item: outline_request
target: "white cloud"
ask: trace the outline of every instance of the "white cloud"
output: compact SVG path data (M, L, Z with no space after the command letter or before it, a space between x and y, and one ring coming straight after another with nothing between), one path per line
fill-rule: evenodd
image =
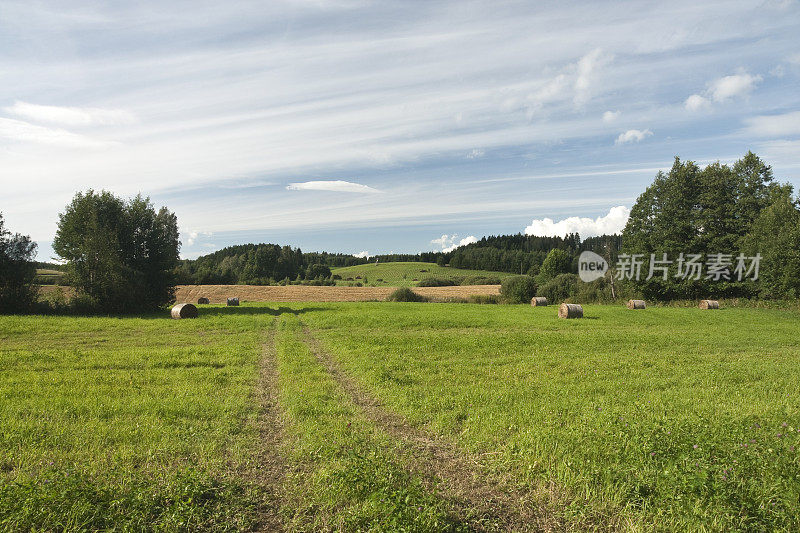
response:
M788 57L787 60L790 64L796 65L800 65L800 52L798 52Z
M363 258L368 258L370 257L370 253L367 251L361 251L361 252L354 254L353 253L354 257Z
M716 102L725 102L738 97L747 96L763 78L759 75L754 76L743 72L738 74L723 77L713 81L710 85L708 91L708 95Z
M363 193L379 193L379 190L365 185L341 180L327 180L323 181L312 181L296 183L292 183L287 186L287 190L308 190L331 191L340 192Z
M624 228L630 214L630 209L624 206L611 207L608 214L594 219L583 217L571 217L555 222L551 218L534 219L531 224L525 228L525 235L548 236L556 236L563 237L568 234L577 232L583 238L607 234L620 233Z
M197 242L198 238L202 237L209 238L213 236L212 232L189 231L184 233L185 239L186 239L184 243L187 246L193 246ZM208 246L207 242L204 246Z
M745 119L748 133L764 137L776 137L794 135L800 134L800 111L796 111L778 115L765 115L753 117Z
M99 140L64 130L44 127L17 120L0 117L0 138L6 139L17 142L40 144L70 148L107 148L119 144L114 142Z
M647 137L652 136L653 132L648 129L642 130L632 129L623 133L618 136L615 142L617 145L642 141Z
M684 104L685 108L690 111L698 111L710 107L710 103L708 99L698 94L693 94L687 98Z
M619 117L621 112L617 111L610 111L610 110L604 112L602 118L603 122L610 123L616 121Z
M757 84L763 80L762 76L758 75L751 75L742 70L739 73L715 79L707 84L707 89L701 94L692 94L685 100L684 105L687 110L692 111L699 111L711 107L711 102L722 103L738 98L746 96L754 90Z
M475 159L483 157L485 155L485 151L481 149L474 149L470 151L470 152L467 156L468 159Z
M136 120L133 114L125 110L113 109L90 108L50 106L33 104L20 101L16 101L13 105L3 109L8 113L30 120L73 127L101 125L115 125L134 124Z
M431 244L437 245L441 247L441 251L447 253L452 251L461 246L464 246L479 241L476 237L472 235L458 240L458 235L455 234L451 235L444 234L439 238L431 240Z

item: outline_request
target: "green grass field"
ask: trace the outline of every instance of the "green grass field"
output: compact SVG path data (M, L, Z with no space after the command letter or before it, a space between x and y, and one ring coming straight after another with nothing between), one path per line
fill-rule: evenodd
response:
M331 270L332 274L341 276L342 280L336 281L340 286L360 282L368 286L381 286L414 287L421 280L428 278L454 279L458 280L473 277L486 277L502 279L512 275L508 273L477 270L458 269L447 267L441 267L434 263L414 262L391 262L387 263L370 263L356 266L335 268Z
M800 525L800 345L796 338L800 312L769 309L724 309L717 311L664 307L632 312L617 306L585 306L585 320L557 320L554 307L381 303L310 303L202 308L199 320L172 321L163 315L138 318L0 317L0 529L247 530L278 522L290 530L460 531L502 529L520 513L538 516L536 524L572 529L796 531ZM275 406L264 406L259 393L265 366L273 370ZM475 503L505 493L516 495L495 515ZM269 427L263 413L277 407L279 427ZM265 443L280 461L265 469ZM489 488L463 487L463 478ZM465 476L447 464L465 467Z

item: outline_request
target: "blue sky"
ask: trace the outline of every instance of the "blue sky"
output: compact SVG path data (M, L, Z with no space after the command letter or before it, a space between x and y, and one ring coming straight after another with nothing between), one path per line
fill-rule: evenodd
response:
M128 196L141 192L176 212L182 230L183 257L193 257L238 242L277 242L314 250L379 253L445 249L484 235L526 232L559 234L576 229L584 236L622 227L626 213L659 169L670 167L674 155L701 162L732 161L751 149L772 164L777 178L800 186L800 5L797 1L717 2L369 2L365 1L181 2L41 2L0 0L0 207L11 230L29 234L40 243L40 260L48 259L58 215L76 191L95 187Z

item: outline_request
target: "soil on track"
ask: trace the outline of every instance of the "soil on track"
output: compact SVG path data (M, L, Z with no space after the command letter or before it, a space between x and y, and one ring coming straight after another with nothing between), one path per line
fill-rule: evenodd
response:
M278 286L230 285L178 285L176 293L176 302L196 302L199 297L208 297L211 303L225 303L227 297L238 297L241 301L262 302L342 302L383 301L397 287L352 287L330 286L304 286L300 285ZM500 289L500 285L471 285L465 286L431 287L413 287L414 292L433 299L466 298L473 295L498 295Z
M362 411L367 418L398 441L398 450L411 470L421 475L431 487L435 486L440 496L449 503L457 519L478 531L562 531L570 529L550 509L556 491L554 487L537 492L516 489L498 478L489 477L481 468L482 459L480 455L457 449L453 444L412 426L401 416L386 410L376 398L362 388L340 368L338 364L307 328L303 328L304 341L323 366Z
M266 489L269 499L259 518L258 531L284 531L285 527L280 515L281 498L288 469L287 463L279 450L283 439L283 423L277 397L278 380L274 338L275 332L273 323L264 345L259 371L259 379L255 392L259 408L259 414L257 422L260 438L260 446L256 456L255 475L260 486Z

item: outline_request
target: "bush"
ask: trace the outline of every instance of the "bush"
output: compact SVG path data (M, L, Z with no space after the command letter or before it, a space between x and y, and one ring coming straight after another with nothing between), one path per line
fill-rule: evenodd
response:
M467 298L468 303L479 304L496 304L500 303L500 297L497 295L472 295Z
M535 280L529 276L524 275L514 276L503 279L501 286L501 295L506 302L510 303L530 303L530 301L536 293L537 287Z
M430 277L432 278L426 278L418 282L417 285L419 287L433 287L454 286L459 284L455 281L457 280L440 278Z
M537 275L536 280L540 285L547 283L559 275L570 272L572 265L572 257L570 253L565 250L554 248L548 254L542 264Z
M409 288L399 288L391 293L387 298L387 301L400 302L426 302L429 300L423 296L416 293Z
M547 298L550 303L558 303L573 297L578 293L578 287L579 279L577 275L571 274L560 274L540 287L537 293L538 296L542 296Z
M460 285L501 285L501 279L496 277L478 276L471 276L471 277L464 278Z

